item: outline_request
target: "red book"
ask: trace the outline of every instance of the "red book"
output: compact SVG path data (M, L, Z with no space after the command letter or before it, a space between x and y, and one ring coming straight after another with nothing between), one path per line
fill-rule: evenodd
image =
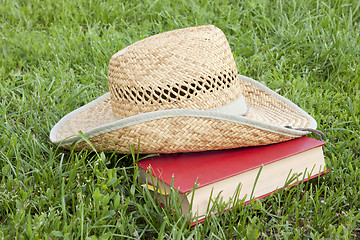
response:
M258 198L266 196L279 189L293 184L299 181L306 180L317 176L325 171L325 162L322 147L325 143L321 141L306 137L302 137L289 141L270 145L226 150L222 150L191 153L167 154L145 159L138 162L142 179L151 190L166 195L170 192L170 188L177 189L182 198L181 205L183 212L190 212L193 216L204 217L209 206L211 196L214 198L220 195L224 201L234 201L233 197L239 185L240 189L237 198L247 201L251 198Z

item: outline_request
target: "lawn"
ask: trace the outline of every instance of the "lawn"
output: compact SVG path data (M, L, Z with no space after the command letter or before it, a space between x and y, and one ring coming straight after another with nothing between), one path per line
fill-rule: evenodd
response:
M297 1L265 0L231 1L168 1L164 0L114 1L0 0L0 179L0 239L202 239L290 239L323 238L360 239L360 233L360 37L360 1L319 1L311 0ZM279 192L247 205L237 204L232 210L218 216L211 216L203 223L191 228L187 223L188 217L175 215L157 205L150 193L141 187L135 164L139 156L68 151L58 148L49 141L49 131L61 117L107 92L107 72L110 57L119 50L141 39L165 31L204 24L213 24L223 30L229 41L240 74L254 78L294 102L314 117L318 123L318 128L326 134L325 158L330 172L318 178ZM220 203L216 206L221 210L227 206Z

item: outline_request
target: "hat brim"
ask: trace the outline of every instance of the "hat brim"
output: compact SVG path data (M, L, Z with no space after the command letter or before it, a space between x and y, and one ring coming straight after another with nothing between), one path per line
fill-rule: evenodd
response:
M183 152L212 150L270 144L285 141L308 134L307 132L297 130L293 128L307 128L316 129L316 121L307 113L289 100L283 97L251 78L239 75L242 87L242 95L249 107L249 111L244 115L208 110L176 109L164 110L144 113L122 119L119 119L112 115L110 94L108 93L64 116L51 130L50 139L55 144L66 147L76 143L75 149L92 149L77 132L81 131L98 151L108 150L120 153L129 153L131 144L136 146L140 140L140 153L160 153ZM291 126L292 129L284 126Z

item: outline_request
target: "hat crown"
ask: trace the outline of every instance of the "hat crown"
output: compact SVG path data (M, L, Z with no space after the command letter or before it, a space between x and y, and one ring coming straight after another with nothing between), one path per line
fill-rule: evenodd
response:
M108 76L112 108L113 113L116 117L123 118L141 113L167 109L195 109L204 110L213 109L224 105L239 97L239 84L237 68L228 42L223 32L217 27L210 25L175 30L158 34L139 41L117 52L110 60Z

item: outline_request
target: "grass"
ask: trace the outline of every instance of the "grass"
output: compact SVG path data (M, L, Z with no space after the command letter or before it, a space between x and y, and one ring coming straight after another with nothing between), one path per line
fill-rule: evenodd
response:
M323 238L360 239L360 132L360 64L360 1L317 1L313 0L297 1L264 0L234 1L165 1L110 1L0 0L0 130L0 239L147 239L246 239L263 238L290 239ZM202 24L214 24L223 30L228 38L240 73L256 79L288 98L315 117L321 130L326 134L325 156L330 172L321 177L277 193L248 205L237 204L234 209L194 227L189 227L181 216L175 216L158 206L149 192L140 187L133 157L100 153L76 152L59 149L48 141L50 129L62 116L99 96L107 91L107 68L110 57L119 50L136 41L160 32ZM224 205L220 203L216 206L221 209Z

